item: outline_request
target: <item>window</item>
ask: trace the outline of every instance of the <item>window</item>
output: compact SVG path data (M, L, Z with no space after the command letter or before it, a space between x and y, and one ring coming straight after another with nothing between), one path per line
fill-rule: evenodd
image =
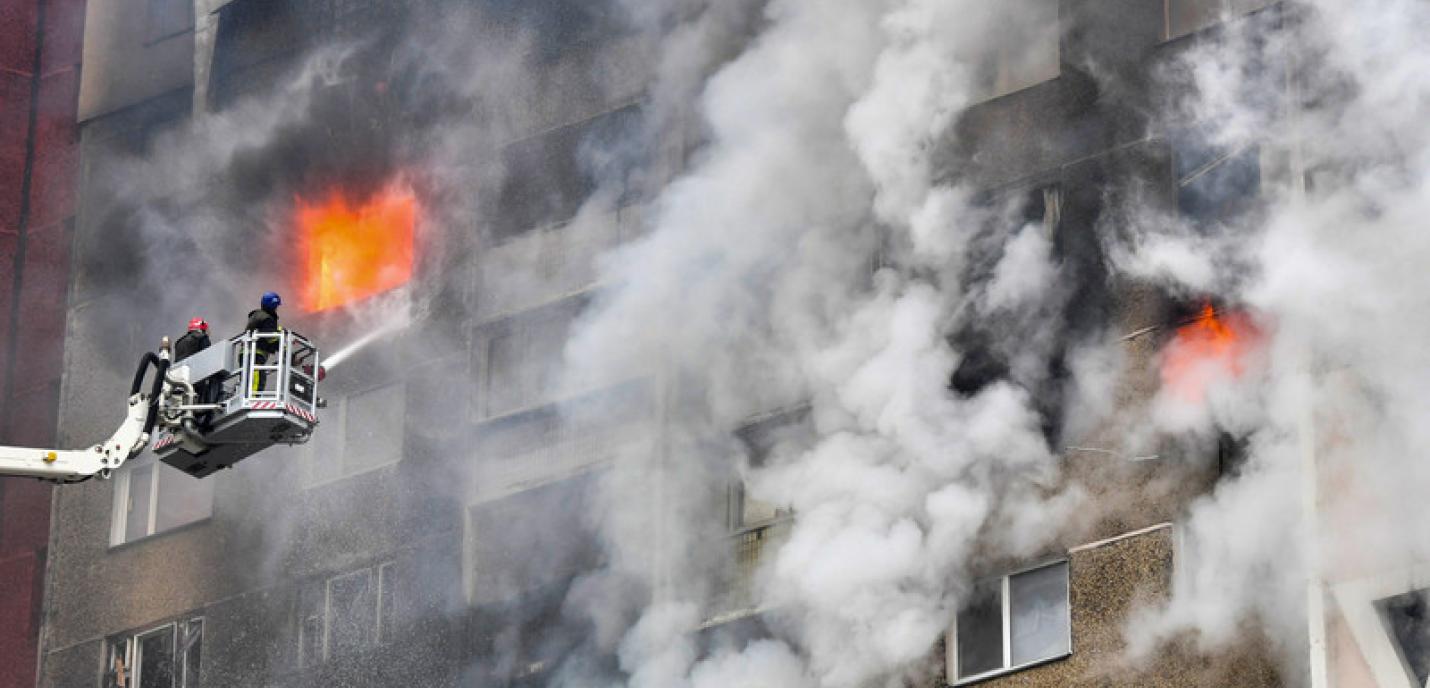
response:
M1164 0L1166 17L1166 38L1170 39L1182 36L1220 23L1223 19L1251 12L1271 4L1271 0Z
M202 617L169 623L143 632L112 637L106 644L106 661L103 682L104 688L195 688L199 685L203 628Z
M478 346L483 349L482 402L477 407L482 418L501 416L542 405L557 393L562 369L562 355L577 308L562 307L517 317L492 328L484 337L478 337Z
M996 38L989 45L995 46L974 66L974 101L985 100L1011 93L1057 77L1060 73L1060 29L1057 0L1007 0L999 2L991 23Z
M192 0L147 0L146 44L151 44L176 35L187 32L193 28L194 22L192 13L194 4Z
M643 187L640 175L647 154L644 149L642 111L639 105L630 105L576 124L558 128L511 144L501 152L503 176L494 193L488 216L494 234L499 238L511 237L534 228L562 223L571 219L592 194L602 190L615 192L615 205L622 206L635 201Z
M393 636L393 627L397 622L397 570L393 561L310 582L300 594L298 628L298 662L301 667L315 666L330 659L345 659L354 657L375 646L390 642Z
M331 400L324 416L324 424L307 445L306 485L310 487L396 463L403 458L406 409L406 389L403 383L394 383Z
M539 593L561 588L577 575L592 568L599 559L598 539L591 530L589 517L596 476L589 473L530 489L496 500L474 505L469 510L467 545L468 590L470 598L479 604L504 603L530 593Z
M976 586L968 603L957 615L948 651L949 675L961 682L1015 670L1048 660L1067 656L1071 651L1067 561L1063 561L983 582Z
M1175 152L1175 171L1177 179L1177 202L1180 213L1199 225L1206 226L1227 221L1250 209L1260 192L1261 174L1260 147L1253 145L1232 149L1207 144L1199 135L1193 133L1174 136L1172 141Z
M1427 596L1430 592L1430 588L1411 591L1379 600L1375 604L1393 641L1407 674L1415 686L1430 685L1430 607L1427 603Z
M213 491L213 479L199 480L156 460L151 453L128 463L115 477L114 490L113 524L111 534L111 546L127 543L209 517L212 513Z

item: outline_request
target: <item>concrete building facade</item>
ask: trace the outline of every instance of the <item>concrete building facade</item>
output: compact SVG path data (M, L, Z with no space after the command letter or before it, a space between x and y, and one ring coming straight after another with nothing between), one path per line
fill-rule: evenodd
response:
M623 470L625 457L672 453L668 415L691 392L661 373L576 386L553 377L567 333L602 288L592 258L642 235L652 193L681 170L698 143L697 127L676 123L641 141L653 77L649 39L621 27L601 2L477 3L491 35L530 31L522 57L533 78L470 111L433 98L416 84L431 75L401 59L407 21L432 21L441 3L89 0L83 33L84 75L71 87L81 126L79 216L57 255L73 254L65 316L57 441L74 445L106 433L133 354L150 349L200 308L217 328L237 329L250 298L290 267L268 230L273 218L246 217L252 238L201 236L235 249L238 264L214 268L211 256L164 229L199 206L239 214L280 192L303 194L331 183L372 193L411 164L408 131L436 136L449 117L481 120L467 200L451 201L480 220L460 233L421 236L405 298L425 305L414 326L355 355L327 381L324 425L309 446L268 451L228 472L197 482L144 455L115 476L55 491L48 549L32 542L21 568L47 559L39 649L39 686L538 686L578 674L598 685L624 680L616 651L600 629L567 608L582 573L601 567L605 554L581 513L596 507L593 485ZM1042 223L1080 287L1062 314L1070 330L1109 326L1123 334L1128 358L1149 363L1191 307L1143 285L1108 282L1098 233L1124 193L1208 223L1242 210L1261 184L1281 183L1275 155L1255 150L1225 155L1152 118L1167 87L1153 70L1233 22L1287 22L1277 2L1058 0L1010 25L1009 38L1038 48L989 58L980 76L984 98L961 114L937 161L943 174ZM1092 433L1063 441L1064 479L1117 506L1031 561L980 561L980 589L917 674L917 685L1280 685L1289 680L1261 642L1209 657L1189 644L1163 647L1151 665L1126 666L1124 626L1135 608L1170 596L1179 556L1176 521L1230 469L1215 455L1184 461L1120 456ZM708 647L776 634L749 588L799 515L748 497L738 481L721 475L705 497L718 504L706 551L718 587L693 634ZM136 201L124 170L205 122L245 132L256 99L272 108L301 100L309 113L254 150L224 150L226 178ZM800 446L808 415L800 404L779 404L731 431L753 459ZM342 311L307 312L291 306L285 321L322 341L349 341L370 325ZM1366 652L1368 622L1356 611L1331 643L1347 665ZM1133 377L1120 383L1118 405L1145 404L1157 381ZM971 364L955 373L951 386L968 393L997 374ZM194 291L134 304L139 287L177 284ZM320 73L300 95L272 96L304 68ZM331 73L313 67L312 53L345 45ZM591 146L627 152L596 170L588 164ZM240 280L242 296L202 281L214 276ZM455 192L415 176L417 196ZM650 528L650 548L671 547L658 524Z

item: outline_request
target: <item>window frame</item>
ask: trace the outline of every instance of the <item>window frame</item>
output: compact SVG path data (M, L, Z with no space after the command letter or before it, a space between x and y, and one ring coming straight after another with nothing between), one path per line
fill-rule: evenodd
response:
M1383 620L1378 603L1386 598L1430 587L1430 564L1419 564L1343 583L1332 584L1330 588L1334 601L1346 623L1354 642L1362 654L1377 685L1395 688L1419 688L1412 678L1411 670L1403 655L1403 650Z
M591 291L582 291L497 317L474 326L469 339L469 357L473 379L469 408L472 422L480 424L502 420L560 404L593 390L589 388L571 388L563 375L544 380L538 375L533 376L531 370L545 366L531 366L532 344L546 334L559 333L562 345L556 349L556 359L547 363L559 371L565 369L564 347L593 298ZM494 397L511 393L498 391L494 394L493 382L497 380L496 371L508 369L497 365L492 351L493 343L509 337L514 349L522 354L515 378L503 381L519 385L523 393L500 408L493 408Z
M301 457L306 464L302 473L302 489L306 491L334 484L350 478L390 468L404 460L407 453L406 423L407 417L407 381L396 379L357 389L329 399L328 411L324 421L327 432L338 438L337 456L340 460L338 469L333 475L319 474L313 469L324 459L317 454L322 443L310 441L302 448ZM379 392L391 387L397 387L402 400L402 412L399 421L399 449L393 457L380 463L351 471L347 470L349 412L351 398Z
M200 658L198 669L192 669L196 673L191 682L188 658L189 646L182 643L196 624L199 630L199 641L201 654L206 622L203 615L184 616L157 625L144 627L140 630L117 634L106 639L102 661L100 686L118 685L117 681L111 681L118 644L123 643L122 658L125 670L124 686L134 688L139 686L142 679L142 658L141 640L168 630L172 644L173 688L194 688L200 685L202 662Z
M945 666L949 679L946 683L951 686L964 686L1069 658L1074 652L1072 631L1071 576L1069 559L1064 556L1017 569L997 577L1002 626L1001 631L1002 667L965 677L959 676L958 655L958 615L956 611L947 637ZM1067 650L1054 655L1017 664L1012 664L1012 640L1011 581L1013 577L1061 565L1064 571L1064 606L1067 611L1067 623L1065 627Z
M360 653L374 650L389 644L393 641L392 619L398 616L383 593L383 580L392 576L398 562L395 558L309 580L304 589L320 581L322 602L316 616L306 615L300 591L296 610L295 657L298 670L310 670L324 665L333 660L333 646L331 640L333 623L332 588L335 581L364 573L369 575L374 607L371 626L364 630L364 636L358 647ZM320 637L316 646L318 657L310 659L304 655L306 621L316 617L321 623ZM385 603L388 607L384 614ZM398 596L394 593L394 601Z
M129 462L114 475L109 545L111 549L145 541L152 538L208 521L212 518L215 493L211 481L205 487L209 492L207 512L201 517L161 530L156 529L160 494L160 472L166 469L175 471L189 480L204 480L193 478L165 464L151 453L146 453ZM143 534L126 540L133 473L146 467L150 468L147 520Z

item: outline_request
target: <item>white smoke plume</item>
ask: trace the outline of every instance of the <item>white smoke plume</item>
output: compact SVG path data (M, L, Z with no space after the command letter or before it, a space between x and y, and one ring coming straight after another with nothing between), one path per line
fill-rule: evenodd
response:
M1188 85L1171 117L1198 123L1211 143L1228 152L1261 146L1263 208L1221 234L1206 236L1149 214L1124 267L1190 293L1211 293L1250 309L1265 327L1262 360L1245 377L1214 382L1206 405L1191 409L1161 398L1160 422L1169 430L1185 433L1226 432L1248 440L1247 458L1238 475L1192 506L1184 527L1188 548L1176 594L1168 606L1146 615L1128 632L1136 651L1147 652L1159 641L1190 630L1204 647L1220 647L1244 638L1248 623L1259 623L1282 652L1288 680L1309 682L1307 634L1324 619L1306 617L1308 594L1329 600L1334 585L1377 573L1403 571L1428 554L1423 522L1426 439L1418 414L1427 406L1426 309L1424 208L1430 200L1430 137L1421 121L1430 101L1430 50L1417 28L1430 23L1430 6L1393 0L1350 4L1314 0L1281 5L1276 13L1240 23L1189 51L1166 77Z

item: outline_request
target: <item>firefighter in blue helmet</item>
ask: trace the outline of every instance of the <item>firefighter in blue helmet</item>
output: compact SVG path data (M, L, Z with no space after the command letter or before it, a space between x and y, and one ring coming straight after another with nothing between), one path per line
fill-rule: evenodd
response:
M277 310L282 302L277 292L269 291L263 294L260 301L260 308L252 311L248 314L246 332L269 333L281 332ZM265 338L255 344L255 363L261 365L266 364L268 358L278 352L279 344L277 339ZM253 392L264 388L267 376L260 370L253 378Z

